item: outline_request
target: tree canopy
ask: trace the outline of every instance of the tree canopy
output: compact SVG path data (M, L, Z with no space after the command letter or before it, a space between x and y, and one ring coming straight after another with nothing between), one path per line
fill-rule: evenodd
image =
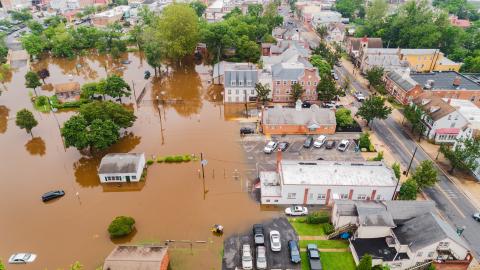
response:
M450 167L451 165L450 173L453 173L455 169L459 169L467 171L471 171L480 165L477 160L480 158L480 141L477 139L470 138L472 139L464 139L460 140L451 148L446 145L442 144L440 148L440 152L450 161Z
M335 99L339 93L338 88L337 90L335 82L330 75L325 75L321 77L320 81L317 85L317 88L316 88L318 95L319 100L324 101L330 101Z
M24 129L29 133L31 134L31 130L36 126L39 124L30 111L26 109L23 109L17 112L15 122L16 120L16 124L19 128Z
M36 73L32 71L28 71L25 75L25 86L28 88L32 88L36 95L36 88L42 85L40 81L40 78L37 73Z
M346 127L351 126L354 122L354 120L349 109L345 108L339 108L335 113L336 121L337 125L341 127Z
M430 160L424 160L416 167L414 172L411 177L411 179L415 181L417 185L419 190L424 188L433 186L437 181L437 171L432 161Z
M194 10L198 17L202 17L202 16L205 11L207 7L203 2L198 1L194 1L190 3L190 7Z
M296 83L292 85L291 90L291 96L293 101L295 102L300 99L305 91L305 89L298 83Z
M372 256L368 254L364 254L361 258L359 263L357 267L357 270L371 270L372 268Z
M386 106L385 105L385 101L382 97L376 96L371 96L365 100L360 108L356 114L357 115L361 117L365 120L367 121L367 126L372 121L377 118L380 119L386 119L388 116L392 111L392 109Z
M260 101L264 104L268 101L268 97L271 91L271 89L266 84L264 85L260 83L256 83L258 84L255 84L255 89L257 93L257 97L258 101Z
M120 128L124 128L131 127L136 119L136 117L132 111L126 109L120 104L109 101L104 102L98 101L88 103L84 104L80 107L79 112L84 118L88 122L92 122L96 119L106 120L110 120Z
M399 191L399 195L398 195L400 200L415 200L417 195L418 190L418 186L414 179L408 179L407 181L402 184Z

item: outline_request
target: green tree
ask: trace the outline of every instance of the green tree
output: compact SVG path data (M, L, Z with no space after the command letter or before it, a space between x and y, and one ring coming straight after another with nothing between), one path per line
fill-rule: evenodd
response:
M110 75L105 79L100 80L97 87L98 87L98 91L103 94L107 95L113 98L120 98L124 96L129 96L132 94L130 93L131 89L130 86L125 82L123 78L118 76L114 74L115 75Z
M261 16L263 12L263 8L262 4L250 4L249 6L248 4L247 14L251 16L258 17L260 17Z
M117 216L111 223L108 228L108 231L111 237L121 237L129 234L133 231L135 223L135 221L132 217L124 216Z
M26 9L18 10L19 11L14 10L10 11L10 15L13 21L14 20L24 22L28 21L32 19L32 16L29 10L30 9L24 8Z
M312 55L310 59L310 63L315 67L317 68L321 77L328 76L330 76L332 68L332 67L326 60L322 58L322 56L314 54L315 55Z
M360 136L359 141L359 145L360 149L365 149L369 150L370 148L371 142L370 138L370 134L367 132L363 132Z
M399 163L397 162L396 162L392 164L392 170L393 170L395 175L398 181L400 179L401 175L401 168Z
M294 102L295 102L300 99L305 91L304 88L298 83L296 83L292 85L291 90L291 96Z
M426 127L423 123L422 118L424 114L422 110L418 106L412 105L408 106L406 106L404 110L404 116L407 120L410 123L412 132L415 132L419 134L419 140L424 132L425 132Z
M414 179L409 179L401 185L399 192L399 199L402 200L415 200L416 198L418 189L419 189L417 184Z
M44 50L46 46L46 42L42 36L35 34L29 34L22 37L21 38L22 47L28 52L31 57L38 57Z
M71 58L75 55L74 49L76 45L76 41L70 32L68 31L63 23L61 23L51 30L49 34L52 34L51 39L52 48L51 49L52 54L57 57L67 57ZM45 30L49 31L50 29Z
M5 268L1 260L0 261L0 270L5 270Z
M317 33L321 40L324 40L327 35L328 35L328 31L327 26L324 25L320 25L315 28L316 33Z
M351 18L354 16L355 12L358 8L357 1L353 0L337 0L335 4L335 9L339 12L345 17Z
M42 24L36 21L32 20L31 20L27 22L27 24L28 28L32 31L30 32L36 35L40 35L43 31L44 29Z
M359 109L356 115L362 117L367 123L367 127L375 118L382 119L386 119L393 110L385 105L385 101L382 97L376 96L371 96L365 100L362 105Z
M81 270L83 269L83 265L79 264L81 263L77 261L71 265L69 270Z
M195 1L190 3L190 7L192 7L195 11L198 17L202 17L207 7L203 2L197 1Z
M372 268L372 259L371 255L367 254L364 254L361 258L359 263L357 267L357 270L371 270Z
M6 62L6 58L8 54L8 48L6 44L6 34L4 33L0 33L0 63L4 63Z
M316 90L317 90L319 100L326 101L330 101L335 99L339 93L336 87L335 81L331 78L332 77L328 75L326 76L321 77L320 81L317 86Z
M155 76L161 73L161 68L162 62L165 57L165 50L166 52L165 44L159 35L158 29L152 27L148 27L145 31L143 37L143 47L146 58L148 64L154 68ZM157 72L158 69L158 74Z
M28 71L25 75L25 86L28 88L32 88L34 91L36 96L38 96L36 92L36 88L42 85L39 78L38 74L32 71Z
M98 87L98 83L96 82L89 82L91 83L86 83L82 85L81 90L81 95L80 93L81 98L85 99L89 99L93 98L95 94L104 94L102 93L101 93L99 88Z
M88 133L88 124L84 117L80 115L74 115L68 120L64 124L61 130L61 133L64 138L65 146L68 147L72 146L80 150L84 149L90 146L89 138Z
M21 109L23 110L18 111L16 115L16 124L19 128L24 129L30 134L33 136L32 132L31 132L34 127L38 125L38 123L31 112L30 111L26 109Z
M419 190L424 188L433 186L437 181L437 171L434 166L433 162L429 160L424 160L417 166L414 172L411 177L411 179L415 181L417 184Z
M381 67L378 67L376 66L367 71L366 76L367 79L372 87L376 87L382 84L382 79L384 71L385 70Z
M354 121L354 120L352 117L351 112L349 109L343 108L339 108L335 113L336 121L337 125L341 127L347 127L352 125Z
M260 57L260 50L256 42L249 40L247 36L243 36L240 40L240 44L237 50L237 54L241 59L245 59L248 62L257 62Z
M163 10L161 16L154 25L159 29L161 39L166 43L166 57L177 62L187 55L192 54L199 40L199 31L198 18L194 10L186 4L179 4L176 3L169 5Z
M268 97L271 91L271 89L266 84L264 85L260 83L256 83L258 84L255 84L255 89L257 93L257 97L258 101L261 101L263 105L264 104L268 101Z
M37 72L37 73L39 77L45 85L45 79L50 76L49 70L45 68L42 69Z
M441 144L440 151L450 162L451 169L449 171L452 175L455 169L459 169L467 171L471 171L480 166L477 160L480 158L480 141L477 139L463 139L457 141L455 145L451 148L444 144Z
M90 148L101 150L105 149L109 147L119 140L119 127L112 121L107 119L107 120L96 119L92 121L88 131L87 137L89 142Z
M84 118L87 122L91 123L96 119L106 120L110 120L118 126L118 127L123 128L131 127L136 119L136 117L133 112L133 111L126 109L121 105L110 101L105 102L97 101L92 102L84 104L80 107L79 112Z

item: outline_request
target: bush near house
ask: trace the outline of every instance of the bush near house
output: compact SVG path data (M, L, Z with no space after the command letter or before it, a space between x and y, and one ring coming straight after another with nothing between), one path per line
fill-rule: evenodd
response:
M135 221L132 217L124 216L117 216L111 223L108 228L108 231L111 237L120 237L125 236L129 234L133 231L134 227Z
M197 158L193 158L192 155L188 154L185 154L183 155L168 156L162 157L158 157L156 161L158 162L156 163L164 163L162 162L169 163L177 163L195 161L196 159Z
M334 232L335 230L334 226L332 224L328 223L323 223L322 226L325 233L326 234L328 235Z
M305 222L308 224L313 224L328 223L330 219L329 216L330 215L326 212L314 212L309 214L308 214L305 219Z

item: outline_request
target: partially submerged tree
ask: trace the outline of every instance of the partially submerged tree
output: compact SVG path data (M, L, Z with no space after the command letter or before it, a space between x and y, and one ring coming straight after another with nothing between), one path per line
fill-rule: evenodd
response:
M367 127L375 118L382 119L386 119L393 110L385 105L385 101L382 97L376 96L371 96L365 100L360 108L356 114L361 117L367 122Z
M133 231L135 223L135 221L132 217L124 216L117 216L111 223L108 228L108 231L111 237L120 237L125 236L129 234Z
M21 109L23 110L18 111L16 115L16 124L19 128L24 129L30 134L33 136L32 132L31 132L34 127L38 125L38 123L31 112L30 111L26 109Z
M34 91L36 96L38 96L36 90L36 88L42 85L40 81L40 78L37 73L36 73L32 71L28 71L25 75L25 86L28 88L32 88Z
M96 119L105 120L110 120L118 126L118 127L123 128L131 127L136 119L136 117L132 111L125 108L121 105L110 101L105 102L97 101L85 104L80 107L79 112L84 118L88 122L92 122Z
M98 91L103 94L107 95L113 98L120 98L124 96L128 96L127 97L131 95L130 90L131 92L130 86L125 82L123 78L116 75L109 75L106 79L102 79L98 84Z
M45 83L45 79L50 76L49 70L45 68L38 71L38 75L40 79L41 79L43 83Z

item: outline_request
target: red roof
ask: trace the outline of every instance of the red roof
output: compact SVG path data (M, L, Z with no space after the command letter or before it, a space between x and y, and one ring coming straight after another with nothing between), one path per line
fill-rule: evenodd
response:
M460 19L459 20L457 16L450 16L449 18L452 25L457 26L462 28L466 28L470 27L471 24L469 20Z
M436 134L449 135L457 135L460 131L460 129L456 128L441 128L436 130Z

